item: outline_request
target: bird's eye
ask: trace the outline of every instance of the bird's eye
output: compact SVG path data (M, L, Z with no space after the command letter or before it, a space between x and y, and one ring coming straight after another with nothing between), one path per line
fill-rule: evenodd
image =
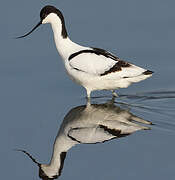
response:
M48 17L47 16L47 14L44 14L44 18Z
M47 14L45 13L43 13L41 17L42 20L46 18Z

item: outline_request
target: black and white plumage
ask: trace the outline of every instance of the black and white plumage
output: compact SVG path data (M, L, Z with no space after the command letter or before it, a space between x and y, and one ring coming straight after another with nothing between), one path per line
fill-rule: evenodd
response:
M22 36L18 37L19 38L25 37L35 30L39 25L47 23L51 24L57 49L59 53L63 60L66 69L68 74L72 80L81 85L85 88L87 92L87 96L90 97L90 93L95 90L114 90L120 88L125 88L134 82L138 82L147 78L151 76L153 72L134 65L130 63L124 61L107 51L102 49L81 46L71 41L69 38L66 30L64 18L61 12L53 6L46 6L40 11L40 16L41 20L30 32Z
M23 152L31 158L33 162L39 166L39 177L45 180L53 179L58 178L61 174L66 156L67 151L71 149L74 146L80 144L91 144L102 143L114 139L122 138L123 137L128 136L133 133L140 130L147 130L151 129L143 124L151 125L152 123L141 118L136 116L127 110L119 108L120 107L108 102L103 104L89 104L76 107L71 109L64 118L64 119L60 127L53 147L53 151L51 159L49 164L41 164L36 161L28 152L23 150L18 150Z

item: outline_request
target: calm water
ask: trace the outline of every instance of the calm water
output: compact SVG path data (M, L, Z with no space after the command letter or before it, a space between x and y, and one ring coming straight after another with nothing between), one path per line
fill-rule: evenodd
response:
M174 155L175 149L175 85L174 81L175 53L175 14L174 10L175 2L170 0L141 1L137 0L129 1L116 0L106 1L94 0L84 1L55 1L51 3L62 10L66 19L67 28L71 39L81 44L107 49L126 60L154 71L154 75L150 78L126 89L120 89L118 92L120 96L114 103L107 112L111 113L120 121L122 112L130 117L138 117L153 123L155 125L143 125L152 129L147 131L138 131L128 136L108 141L104 143L86 144L88 140L82 138L88 136L88 131L81 137L76 134L72 136L82 143L73 147L68 151L60 179L109 179L113 180L120 179L148 179L175 180L175 159ZM0 114L1 124L0 129L1 151L1 179L38 179L38 167L25 155L13 150L18 148L27 150L41 163L49 163L52 154L54 142L63 120L69 112L77 107L86 108L86 101L84 89L73 83L67 76L55 47L50 26L44 25L29 37L25 39L17 40L13 38L31 29L39 20L39 10L49 2L31 0L25 3L21 0L12 2L7 0L1 4L1 26L0 43L1 47L0 70L0 81L1 85L0 92ZM111 99L111 93L103 91L93 93L92 104L96 104L97 113L89 119L93 121L100 119L98 111L103 118L103 104L109 103ZM74 118L69 118L67 125L74 122ZM85 122L88 116L82 116ZM108 139L100 139L103 141Z

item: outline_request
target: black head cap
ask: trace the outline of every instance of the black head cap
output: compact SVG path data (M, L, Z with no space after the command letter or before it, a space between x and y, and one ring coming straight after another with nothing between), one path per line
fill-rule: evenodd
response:
M51 13L54 13L58 15L58 16L63 18L64 19L62 14L60 10L59 10L55 7L50 5L46 5L48 6L43 7L41 11L40 12L40 16L41 20L45 19L47 16L48 15Z
M41 23L42 21L42 20L46 18L50 13L54 13L58 15L57 16L61 19L62 27L62 34L63 38L66 38L67 36L67 32L66 30L64 18L60 10L59 11L56 7L49 5L48 5L43 8L42 9L40 12Z

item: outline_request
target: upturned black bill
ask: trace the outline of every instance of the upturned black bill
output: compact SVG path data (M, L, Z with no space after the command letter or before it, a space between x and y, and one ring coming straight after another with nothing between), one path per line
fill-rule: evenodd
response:
M20 149L16 149L16 151L18 151L22 152L27 155L30 159L40 167L42 165L36 161L27 151Z
M16 39L21 38L23 38L29 35L30 34L38 27L42 24L41 20L31 31L26 34L22 36L16 37Z

